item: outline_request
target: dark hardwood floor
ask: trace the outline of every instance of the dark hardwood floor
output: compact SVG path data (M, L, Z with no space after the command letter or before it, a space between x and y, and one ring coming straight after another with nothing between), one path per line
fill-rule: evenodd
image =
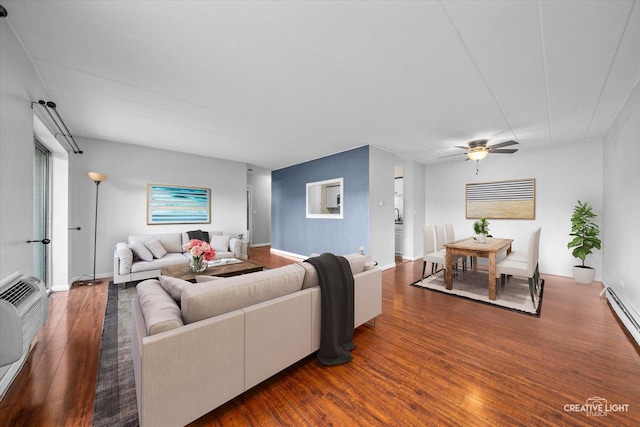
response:
M605 298L600 298L601 284L581 285L568 278L547 275L540 319L410 286L420 275L422 262L399 262L395 268L383 272L383 310L376 327L362 326L355 331L354 361L344 366L322 367L312 355L194 422L194 426L384 425L573 426L604 425L633 426L640 420L640 350L616 319ZM107 288L107 284L80 287L50 296L50 317L21 373L0 403L0 426L77 425L86 426L91 424L97 364ZM294 261L270 254L268 248L251 248L250 258L274 268ZM610 409L605 416L590 416L579 407L594 397L606 399Z

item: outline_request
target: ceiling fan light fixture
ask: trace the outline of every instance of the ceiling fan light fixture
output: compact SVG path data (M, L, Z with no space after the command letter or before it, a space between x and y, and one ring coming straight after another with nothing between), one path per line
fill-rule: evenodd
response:
M485 158L488 154L489 150L483 147L482 148L476 149L472 149L467 153L468 159L473 160L481 160Z

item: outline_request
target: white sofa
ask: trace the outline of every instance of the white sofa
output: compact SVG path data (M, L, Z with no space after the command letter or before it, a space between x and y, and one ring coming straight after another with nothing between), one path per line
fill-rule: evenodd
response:
M179 233L152 234L146 235L130 235L127 242L118 242L115 246L113 280L114 284L124 283L159 277L161 268L190 263L190 257L181 247L190 241L187 232ZM208 231L210 243L216 253L215 259L228 258L240 258L242 254L242 239L232 237L220 231Z
M302 262L274 269L227 278L192 284L175 279L146 280L137 285L137 297L132 304L132 355L140 426L171 426L186 425L319 349L320 345L321 311L320 289L316 270L310 263ZM382 308L381 270L374 266L366 266L364 255L347 255L354 278L354 328L361 325L381 314Z

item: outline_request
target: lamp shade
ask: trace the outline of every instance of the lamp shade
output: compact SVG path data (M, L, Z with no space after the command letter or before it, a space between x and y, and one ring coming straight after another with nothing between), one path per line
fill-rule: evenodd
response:
M108 177L108 175L101 173L94 172L90 172L89 171L88 176L92 181L96 182L100 182L105 181Z
M473 149L467 153L469 160L481 160L485 158L488 154L489 152L487 149L483 148L481 149Z

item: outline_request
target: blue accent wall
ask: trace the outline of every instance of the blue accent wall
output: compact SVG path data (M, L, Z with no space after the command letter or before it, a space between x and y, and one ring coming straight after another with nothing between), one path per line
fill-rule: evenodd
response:
M331 252L340 255L358 252L361 245L369 252L369 146L364 146L352 150L278 170L272 172L272 213L271 218L272 248L295 254L308 256L313 253ZM343 219L324 219L306 218L306 183L332 179L344 177L343 202Z

